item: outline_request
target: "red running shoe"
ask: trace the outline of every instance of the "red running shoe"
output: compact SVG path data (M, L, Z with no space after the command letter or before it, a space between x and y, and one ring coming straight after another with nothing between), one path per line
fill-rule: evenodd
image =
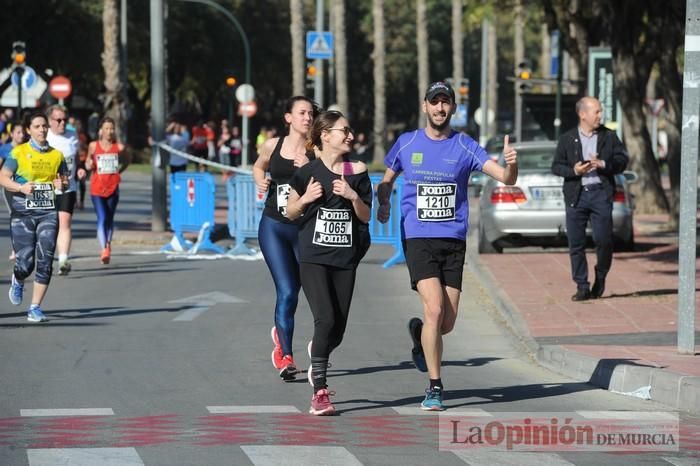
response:
M334 396L336 392L330 391L327 389L319 389L312 398L309 413L319 416L323 416L334 415L336 411L330 400L330 396Z
M106 265L110 263L110 261L111 251L109 247L105 247L102 251L100 258L100 260L101 264Z
M280 377L285 381L295 380L298 370L292 356L290 355L286 355L281 359L282 367L279 373Z
M278 370L282 370L285 366L283 359L282 349L279 340L275 326L273 326L271 330L271 336L274 346L271 356L273 366Z

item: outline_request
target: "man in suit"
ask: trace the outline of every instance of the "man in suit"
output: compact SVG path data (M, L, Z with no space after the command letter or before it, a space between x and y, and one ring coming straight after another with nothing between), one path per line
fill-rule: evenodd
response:
M551 171L556 175L564 177L563 192L566 205L566 225L573 280L578 288L572 297L572 301L582 301L601 297L605 289L605 280L611 266L613 250L612 219L613 196L615 189L615 175L623 172L627 165L629 158L623 144L614 132L601 125L602 109L600 102L596 98L587 96L580 99L576 104L576 110L579 120L577 127L565 133L560 137ZM586 227L589 221L592 227L597 259L593 287L589 288L588 271L585 251L586 239Z

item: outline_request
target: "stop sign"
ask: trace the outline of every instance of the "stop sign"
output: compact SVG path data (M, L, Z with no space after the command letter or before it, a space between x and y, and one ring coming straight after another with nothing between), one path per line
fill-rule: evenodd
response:
M64 76L55 76L49 83L49 87L48 89L51 96L57 99L64 99L71 95L72 90L72 86L70 80Z
M238 114L242 116L251 117L255 115L257 111L257 105L255 101L249 101L251 102L240 103L238 107Z

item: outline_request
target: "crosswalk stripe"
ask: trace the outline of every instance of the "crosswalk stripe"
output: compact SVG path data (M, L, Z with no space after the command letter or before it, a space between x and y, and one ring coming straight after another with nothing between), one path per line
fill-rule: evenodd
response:
M463 461L471 466L490 466L494 465L505 466L573 466L573 463L566 461L557 454L549 453L519 452L495 452L466 450L452 451L457 456Z
M105 466L145 466L137 452L134 448L70 448L68 449L31 449L27 450L27 454L29 466L92 466L96 465Z
M207 406L208 411L213 414L246 414L250 413L254 414L261 413L301 413L295 406L283 405L276 406L272 405L268 406L253 406Z
M678 414L673 412L657 411L642 411L638 412L634 411L576 411L576 413L585 418L590 419L621 420L666 420L671 421L678 420Z
M255 466L325 466L331 464L335 466L362 466L362 463L344 447L316 446L269 446L243 445L241 448Z
M457 408L453 409L449 409L439 412L422 410L420 407L414 406L416 407L393 407L392 409L400 415L411 415L454 416L477 417L491 417L492 415L484 410L476 408L474 409L461 409Z
M112 408L77 408L75 409L20 409L20 416L25 417L56 416L103 416L114 415Z
M695 458L687 457L683 458L679 457L663 457L662 459L675 466L700 466L700 458Z

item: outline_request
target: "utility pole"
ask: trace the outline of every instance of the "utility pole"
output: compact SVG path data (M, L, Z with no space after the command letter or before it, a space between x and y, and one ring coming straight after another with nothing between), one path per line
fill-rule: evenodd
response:
M514 34L513 32L515 67L516 76L520 77L519 74L521 65L524 61L523 13L522 12L522 4L521 0L516 0L514 8ZM514 85L514 95L515 99L514 106L514 117L515 139L518 143L522 142L522 107L523 98L521 86L521 82L516 79Z
M679 247L679 274L677 335L678 353L695 355L695 306L697 230L696 221L698 188L697 184L700 125L699 121L700 105L700 90L697 85L700 72L700 0L686 0L686 17L683 97L680 204Z
M121 132L121 137L122 143L127 144L128 140L128 68L127 31L127 0L121 0L120 9L120 37L121 59L121 66L120 66L122 86L121 85L122 99L122 116L121 121L122 125Z
M152 232L164 232L167 226L166 181L167 154L162 158L158 144L164 139L164 125L166 106L165 96L164 29L164 9L163 0L150 0L150 32L151 38L150 43L151 51L151 136L154 143L152 151Z
M316 71L314 87L314 99L317 104L323 108L324 106L324 95L323 91L324 73L323 59L316 59L315 61ZM324 0L316 0L316 32L321 36L324 30Z
M488 30L490 26L488 19L484 18L482 21L481 48L481 89L480 96L482 119L480 126L479 141L481 146L485 146L488 141L489 129L488 112L489 114L488 95L488 56L489 52L488 41Z

